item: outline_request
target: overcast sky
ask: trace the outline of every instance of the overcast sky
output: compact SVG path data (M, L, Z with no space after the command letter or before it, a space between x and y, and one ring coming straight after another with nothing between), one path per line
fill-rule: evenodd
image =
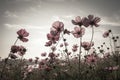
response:
M7 56L10 50L9 50L11 46L14 42L15 41L17 36L16 31L22 28L25 28L29 33L30 31L29 42L23 44L23 43L19 41L18 44L19 45L25 45L28 50L25 56L26 58L40 56L40 53L45 51L48 49L44 47L45 42L47 41L46 36L47 32L48 33L52 23L55 21L59 20L64 22L66 28L72 30L73 30L74 26L71 22L71 19L74 19L74 17L79 16L86 16L90 14L92 14L101 18L100 27L98 28L96 28L95 33L96 33L94 39L97 43L95 44L98 44L97 40L98 42L99 40L99 44L103 42L105 40L102 38L102 34L105 30L112 29L114 34L119 35L120 35L120 5L119 7L120 0L0 0L0 56L5 57ZM88 34L86 35L86 39L90 39L90 27L88 30ZM70 41L72 42L77 41L72 38L69 39L71 39ZM72 37L74 36L69 36ZM98 36L99 34L99 38Z

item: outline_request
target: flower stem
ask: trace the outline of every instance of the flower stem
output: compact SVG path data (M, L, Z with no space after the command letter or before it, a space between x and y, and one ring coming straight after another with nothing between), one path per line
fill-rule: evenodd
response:
M91 46L93 40L94 34L94 27L92 26L91 25L92 29L92 34L89 47ZM88 49L87 54L88 56L89 51Z
M81 64L81 49L82 37L80 37L80 41L79 52L79 57L78 70L78 80L80 80L80 74L81 70L80 72Z

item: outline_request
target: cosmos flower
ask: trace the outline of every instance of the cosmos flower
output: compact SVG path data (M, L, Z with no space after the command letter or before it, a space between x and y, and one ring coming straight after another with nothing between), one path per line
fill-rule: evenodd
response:
M18 54L21 56L23 56L27 50L26 49L24 46L19 46L19 50Z
M42 55L40 56L44 57L48 54L45 52L40 54Z
M55 57L55 55L53 52L49 53L48 57L49 56L51 58Z
M29 39L25 38L29 36L29 33L24 29L19 29L21 30L17 31L18 37L21 41L25 42L29 41L27 40Z
M66 42L63 44L66 46L70 45Z
M93 41L92 43L88 42L82 42L81 45L85 50L90 50L90 48L94 45Z
M27 60L30 62L32 62L34 60L31 58Z
M101 19L98 17L94 17L94 15L88 15L89 25L97 27L99 26L98 23L99 23Z
M11 52L13 53L17 53L19 50L19 46L14 45L12 46L11 47Z
M76 44L72 46L72 51L75 52L77 51L78 45Z
M66 29L64 30L64 34L66 34L70 35L70 31Z
M46 66L45 69L45 71L49 72L50 70L51 72L52 68L48 66Z
M72 20L72 23L75 25L79 25L80 26L84 25L86 27L90 26L89 25L89 21L86 17L82 18L79 16L75 17L75 20Z
M12 59L14 59L19 58L14 54L9 54L9 57Z
M105 31L103 34L103 37L106 38L108 37L110 32L109 31Z
M75 27L73 32L72 30L73 37L74 36L76 38L82 37L85 33L85 28Z
M63 22L57 21L56 21L52 24L52 28L53 28L59 33L63 31L64 30L64 26Z
M61 42L60 47L63 47L63 43L62 44Z
M88 63L88 64L97 62L98 58L96 55L92 54L88 55L86 55L85 58L85 62Z
M55 45L54 47L53 45L51 48L52 51L55 51L56 49Z
M46 42L45 46L51 46L52 45L52 41L47 41L49 42Z
M59 35L53 36L55 35L49 34L47 34L48 41L49 40L53 43L57 43L55 42L59 40Z

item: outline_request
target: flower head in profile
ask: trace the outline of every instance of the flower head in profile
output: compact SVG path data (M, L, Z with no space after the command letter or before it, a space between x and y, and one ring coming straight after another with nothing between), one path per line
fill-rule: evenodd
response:
M52 46L51 49L53 52L57 49L56 48L55 46Z
M22 56L26 53L27 49L23 46L19 46L19 53L17 53L21 56Z
M89 25L97 27L99 26L98 23L99 23L101 19L98 17L94 17L94 15L88 15Z
M15 54L11 54L8 56L12 59L14 59L18 58Z
M48 40L52 42L53 43L57 43L55 42L59 40L59 37L60 35L52 32L55 32L53 31L47 34L47 36Z
M21 41L25 42L29 41L27 40L29 39L25 38L29 36L29 33L24 29L19 29L21 30L17 31L18 37Z
M78 50L78 45L76 44L75 43L72 47L72 51L75 52Z
M85 50L90 50L91 48L94 44L93 42L89 43L91 42L82 42L81 45Z
M40 56L44 57L48 54L45 52L44 52L40 54L42 55Z
M34 60L31 58L29 58L28 61L31 62Z
M14 45L12 46L11 47L11 52L13 53L17 53L19 50L19 46Z
M82 37L85 33L85 28L75 27L73 32L72 30L73 37L74 36L76 38Z
M70 35L70 31L66 29L64 30L64 34L66 34Z
M64 26L63 22L57 21L55 21L52 25L53 30L54 29L59 33L63 31L64 30Z
M52 52L50 52L48 56L51 58L54 58L55 56L56 55Z
M47 41L49 42L46 42L45 46L47 46L47 47L52 45L52 41Z
M110 32L109 31L105 31L103 34L103 37L106 38L108 37Z

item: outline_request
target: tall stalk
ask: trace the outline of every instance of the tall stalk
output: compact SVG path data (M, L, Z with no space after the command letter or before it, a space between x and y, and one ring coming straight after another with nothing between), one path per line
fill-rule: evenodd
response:
M80 80L80 74L81 70L80 72L81 65L81 61L80 63L81 59L81 49L82 37L80 37L79 41L80 39L79 43L80 41L79 52L79 57L78 70L78 79Z
M90 43L89 47L90 47L93 40L94 34L94 27L92 26L91 25L92 29L92 33ZM88 49L87 54L88 56L89 51Z

